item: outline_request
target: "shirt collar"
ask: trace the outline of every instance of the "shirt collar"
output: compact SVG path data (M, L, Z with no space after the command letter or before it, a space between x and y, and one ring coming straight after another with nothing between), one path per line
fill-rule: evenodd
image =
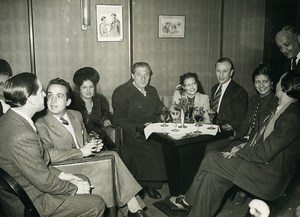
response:
M232 79L230 78L228 81L223 84L222 85L222 91L224 91L227 87ZM221 85L220 83L219 86Z
M24 118L31 126L34 130L36 133L36 128L32 120L32 119L22 112L15 108L11 108L11 110L12 110Z

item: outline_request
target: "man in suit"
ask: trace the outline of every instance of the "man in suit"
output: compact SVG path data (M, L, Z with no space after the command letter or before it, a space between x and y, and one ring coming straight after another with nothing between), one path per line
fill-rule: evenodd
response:
M276 34L275 40L278 47L283 55L288 59L285 65L284 72L285 72L291 69L300 71L300 65L299 61L300 57L300 35L297 31L295 27L289 25L284 27Z
M144 62L138 62L133 65L130 80L115 89L112 98L112 104L114 112L113 117L113 122L122 127L124 134L124 144L121 151L123 160L131 172L143 187L145 193L150 197L154 199L158 199L162 197L156 189L161 188L162 182L167 180L162 149L162 145L156 141L150 140L146 140L144 135L137 132L136 128L148 123L159 122L161 111L163 104L160 100L157 89L149 84L152 74L152 70L148 64Z
M104 201L98 195L89 195L90 187L88 182L84 181L80 178L71 174L66 174L48 164L50 160L47 150L45 150L36 131L36 129L31 119L35 113L44 109L44 99L45 95L41 83L34 74L28 73L21 73L7 80L4 89L4 94L6 102L11 106L7 113L2 116L0 122L0 166L12 176L24 189L34 204L41 216L102 216L105 206ZM22 206L9 198L5 199L17 212L8 216L22 216Z
M171 207L181 209L190 209L189 217L210 217L214 215L218 209L227 190L235 185L264 200L271 201L280 197L283 193L291 179L295 171L300 152L300 134L299 130L300 124L300 107L299 103L300 95L300 74L294 71L290 71L283 75L276 87L276 95L279 100L279 105L275 114L266 127L262 134L258 137L247 143L242 149L224 153L220 152L209 152L203 160L191 186L184 196L165 198Z
M9 64L6 60L2 59L0 59L0 116L1 116L9 109L9 105L5 103L3 94L3 90L5 82L8 78L12 76L12 70Z
M47 112L45 116L39 118L35 123L38 132L44 144L48 149L50 154L51 162L55 163L74 158L80 158L89 156L95 152L101 152L96 155L114 155L115 163L115 179L116 194L119 208L127 205L129 210L128 217L134 216L147 217L146 213L142 210L141 206L146 206L143 202L134 196L142 189L126 167L119 156L115 151L101 151L103 144L101 140L97 139L90 140L85 127L81 113L75 110L67 109L67 107L71 102L71 97L72 91L69 83L62 79L57 78L50 81L46 90L47 98ZM112 196L110 195L101 195L105 200Z
M211 94L211 105L212 109L216 111L216 121L223 129L228 130L236 130L241 127L241 125L244 120L245 119L248 107L248 94L246 90L232 79L234 72L234 67L233 63L231 59L225 57L217 60L215 64L216 72L218 83L212 87ZM214 142L208 143L206 148L206 152L216 150L221 150L227 147L229 144L228 140L220 140Z

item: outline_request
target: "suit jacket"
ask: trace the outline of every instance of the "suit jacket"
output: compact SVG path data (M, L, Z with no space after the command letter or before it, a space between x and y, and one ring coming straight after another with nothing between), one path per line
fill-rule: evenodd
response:
M145 88L147 95L146 97L134 86L131 78L128 82L118 87L114 92L112 98L112 104L114 112L113 117L113 122L121 126L126 133L133 135L135 135L136 131L136 127L140 126L148 122L155 122L159 121L159 116L161 113L161 109L164 105L160 100L157 90L153 86L149 85Z
M76 149L76 145L70 132L65 128L63 124L48 111L47 111L46 115L38 119L35 123L38 133L45 146L48 150L51 158L51 162L55 163L74 158L82 158L83 155L80 149ZM73 110L67 110L66 113L68 116L73 127L78 144L80 147L84 147L84 140L88 137L82 117L80 112Z
M234 183L249 192L265 200L274 200L282 195L293 175L297 166L297 162L300 155L300 134L299 130L300 126L300 107L298 103L294 102L288 106L286 110L277 118L274 125L274 129L269 136L259 142L253 147L246 147L237 152L237 156L244 159L234 180Z
M240 127L246 116L248 105L248 94L244 88L235 82L236 81L231 80L225 91L220 105L219 112L217 115L217 123L221 125L229 123L234 129L238 129ZM219 84L217 84L212 87L211 96L212 100L215 93Z
M17 113L10 109L7 113L2 116L0 120L0 166L12 176L25 190L34 204L41 216L50 216L64 201L69 195L75 195L77 188L75 185L67 181L61 180L58 176L61 172L61 171L49 165L50 159L48 152L44 148L38 135L27 121ZM14 203L15 201L10 202Z

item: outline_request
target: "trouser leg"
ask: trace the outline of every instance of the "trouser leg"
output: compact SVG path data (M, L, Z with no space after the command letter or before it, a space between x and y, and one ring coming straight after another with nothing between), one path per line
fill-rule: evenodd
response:
M225 159L221 152L209 152L205 157L202 162L198 171L194 178L193 182L187 193L185 194L186 200L193 208L190 214L192 216L210 217L217 211L226 192L233 184L232 182L234 179L236 172L237 172L242 160L238 158Z
M189 217L212 217L216 212L219 208L225 194L228 189L232 187L232 182L222 177L210 172L206 171L202 171L198 179L200 184L197 186L192 186L190 190L186 194L185 196L188 203L191 201L192 208L189 214Z
M115 151L105 151L101 153L104 155L114 155L115 161L115 183L117 200L118 206L121 207L127 204L129 200L135 196L142 188L135 179L125 165L119 156ZM143 208L144 204L140 204Z
M103 215L105 208L105 203L101 197L97 195L81 194L83 195L76 195L67 197L66 199L57 209L51 216L55 217L55 216L59 217L60 216L70 216L91 217L100 217Z

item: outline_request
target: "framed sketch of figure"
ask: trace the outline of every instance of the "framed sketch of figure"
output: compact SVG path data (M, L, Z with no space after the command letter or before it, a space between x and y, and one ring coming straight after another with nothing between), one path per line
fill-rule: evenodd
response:
M97 33L97 41L123 41L123 21L122 6L120 5L96 5Z

